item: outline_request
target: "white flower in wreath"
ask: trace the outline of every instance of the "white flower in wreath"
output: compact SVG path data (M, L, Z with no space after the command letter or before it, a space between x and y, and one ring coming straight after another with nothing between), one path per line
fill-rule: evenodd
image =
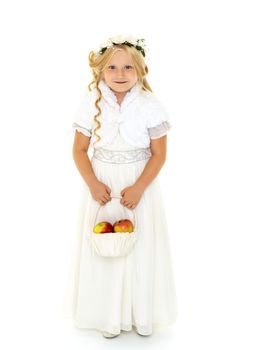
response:
M105 48L105 47L109 48L109 47L113 46L113 42L109 39L108 39L103 42L102 43L100 46L100 48Z
M107 48L109 48L113 46L113 44L111 40L110 39L106 39L108 40L103 41L94 52L97 55L99 55L102 49Z
M117 43L115 44L120 44L126 41L126 40L125 36L121 35L116 35L118 36L112 37L110 38L112 42Z
M130 36L127 37L126 40L127 41L133 45L136 46L138 41L136 38L130 35Z
M144 50L146 47L145 39L138 39L137 41L137 45L141 46Z

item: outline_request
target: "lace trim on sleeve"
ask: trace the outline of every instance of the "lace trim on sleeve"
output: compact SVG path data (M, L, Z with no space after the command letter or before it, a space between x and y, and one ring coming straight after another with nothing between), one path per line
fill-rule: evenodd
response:
M77 123L73 123L72 126L73 130L76 130L82 133L86 136L91 137L92 135L92 134L91 130L86 128L82 126Z
M160 124L154 127L148 128L149 135L151 139L155 139L160 137L166 134L168 130L172 127L170 123L167 121L165 121Z

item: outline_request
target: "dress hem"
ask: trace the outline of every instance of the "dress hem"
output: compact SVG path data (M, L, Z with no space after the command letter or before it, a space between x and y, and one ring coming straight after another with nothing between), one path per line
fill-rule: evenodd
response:
M173 325L176 323L178 317L176 314L175 318L168 320L170 321L164 322L156 322L152 323L152 327L149 327L149 331L147 331L147 327L140 326L133 322L130 325L121 323L120 327L108 326L110 327L106 326L103 327L99 325L99 326L93 323L91 324L85 324L81 323L76 319L72 317L74 316L67 315L66 317L65 313L63 317L65 319L71 319L71 322L72 320L74 326L78 329L93 329L101 332L105 331L114 334L120 334L122 330L123 331L132 331L133 327L136 328L137 332L142 335L151 335L153 331L158 331ZM144 329L145 327L146 331Z
M141 326L138 326L134 323L130 324L132 325L127 325L121 324L120 328L120 332L116 332L116 328L114 327L102 327L95 325L83 325L79 323L76 321L73 322L74 326L78 329L92 329L103 332L104 331L114 334L120 334L122 330L123 331L132 331L133 328L136 328L137 332L142 335L150 335L155 331L159 331L170 326L174 325L177 319L173 319L175 320L165 323L153 323L152 326L152 330L148 332L141 330Z

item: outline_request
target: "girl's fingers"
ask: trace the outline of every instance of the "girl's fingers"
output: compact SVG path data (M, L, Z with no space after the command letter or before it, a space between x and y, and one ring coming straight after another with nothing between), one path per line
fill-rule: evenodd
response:
M99 201L100 204L103 205L107 203L107 198L106 200L105 196L104 196L100 198Z
M136 205L134 204L130 204L126 206L129 207L127 208L134 209Z
M109 195L105 195L101 198L106 202L109 201L110 197Z
M120 203L129 208L132 209L136 207L136 204L134 203L128 203L127 201L123 200L121 200Z

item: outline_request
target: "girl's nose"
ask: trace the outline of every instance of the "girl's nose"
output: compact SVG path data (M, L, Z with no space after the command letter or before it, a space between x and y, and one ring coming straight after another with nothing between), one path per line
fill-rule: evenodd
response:
M118 71L117 69L117 74L123 74L125 71L125 69L119 69Z
M124 74L117 74L116 79L119 80L123 80L124 78Z

